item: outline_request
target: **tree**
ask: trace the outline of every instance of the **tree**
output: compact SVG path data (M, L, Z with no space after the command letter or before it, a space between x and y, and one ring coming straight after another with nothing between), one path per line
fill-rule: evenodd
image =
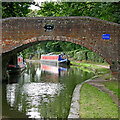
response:
M27 15L27 17L40 17L40 15L38 15L38 10L31 10Z
M2 2L2 18L15 17L26 17L26 16L31 10L29 8L31 4L36 4L33 2Z
M89 16L99 18L103 20L105 20L113 22L120 23L120 9L119 11L120 2L116 3L118 2L59 2L61 3L53 2L48 2L44 3L38 13L39 14L43 16L56 16L54 17L61 16Z

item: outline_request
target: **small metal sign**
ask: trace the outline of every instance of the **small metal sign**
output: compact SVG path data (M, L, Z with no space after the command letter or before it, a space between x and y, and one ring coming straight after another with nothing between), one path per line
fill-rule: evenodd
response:
M103 39L110 39L110 34L103 34Z
M45 30L48 31L52 31L54 29L54 25L52 24L46 24L44 27Z

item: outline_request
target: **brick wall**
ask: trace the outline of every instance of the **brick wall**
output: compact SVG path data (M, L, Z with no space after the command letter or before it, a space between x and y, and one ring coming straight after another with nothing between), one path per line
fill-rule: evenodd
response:
M69 41L83 46L86 47L95 52L105 59L111 66L115 64L115 65L119 66L120 58L119 59L120 49L120 41L119 37L120 25L119 25L115 23L104 21L96 18L88 17L48 17L28 18L23 17L19 18L15 17L16 18L11 18L3 19L2 22L2 53L5 54L11 51L15 52L16 51L20 51L31 45L35 43L39 43L40 41L53 40ZM54 27L52 31L48 31L44 28L46 24L50 24ZM105 34L110 34L110 40L103 40L102 35Z

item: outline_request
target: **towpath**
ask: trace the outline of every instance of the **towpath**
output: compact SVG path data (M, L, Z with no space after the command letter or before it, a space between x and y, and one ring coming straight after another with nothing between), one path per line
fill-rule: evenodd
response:
M80 118L80 114L79 116L80 110L79 100L80 98L80 91L83 83L87 83L97 88L101 91L105 92L112 98L115 103L116 104L117 104L120 109L120 101L118 100L118 96L114 94L114 92L108 89L104 86L104 82L111 81L112 81L112 79L110 80L106 80L106 77L110 74L106 74L104 75L103 76L99 78L95 78L94 80L92 79L90 79L86 81L81 84L77 85L73 93L73 97L72 99L70 111L68 117L69 118L74 118L72 117L76 118ZM103 67L109 69L109 66L104 65L100 65L92 64L100 67Z

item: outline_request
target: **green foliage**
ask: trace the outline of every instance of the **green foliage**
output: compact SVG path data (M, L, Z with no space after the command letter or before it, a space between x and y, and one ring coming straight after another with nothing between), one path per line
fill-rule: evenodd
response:
M32 53L33 55L37 54L37 58L40 59L40 54L43 53L43 50L44 46L40 46L45 44L37 44L39 45L35 45L28 48L20 52L19 54L22 54L24 58L25 59L30 57ZM36 57L35 56L35 58L36 58Z
M58 41L56 42L48 42L46 46L48 51L48 52L52 52L56 51L57 52L62 51L62 49Z
M89 16L99 18L103 20L105 20L113 22L120 23L120 19L119 10L120 2L116 3L118 2L45 2L42 6L38 13L39 14L42 16L49 16L47 17L54 16L54 17L61 16Z
M40 15L38 15L38 10L33 10L35 11L31 10L27 15L27 17L40 17Z
M32 10L28 9L32 3L33 4L35 3L25 2L2 2L2 18L15 17L24 17Z
M50 41L46 41L45 42L41 42L39 43L41 44L35 45L26 49L21 52L25 57L25 58L29 58L31 54L39 53L43 53L58 52L62 52L65 51L63 52L73 51L77 49L78 51L78 47L80 49L81 47L81 49L83 48L79 45L77 45L73 43L69 42L56 41L52 41L48 42Z
M91 61L99 63L105 63L106 62L102 57L95 53L86 48L79 47L81 48L76 50L65 52L68 56L68 57L73 59L74 60L83 61L83 60L87 61Z
M52 42L48 42L46 43L46 47L47 51L45 52L52 52L65 51L63 52L67 51L70 51L75 50L79 48L81 48L81 46L79 45L77 45L73 43L69 42L55 41L50 41Z
M100 77L105 74L109 73L110 72L109 69L103 67L97 66L99 64L95 65L90 63L84 63L82 62L83 63L79 62L74 61L76 62L72 61L71 60L72 67L76 67L82 70L87 70L85 71L93 72L96 76L91 79L94 79Z

